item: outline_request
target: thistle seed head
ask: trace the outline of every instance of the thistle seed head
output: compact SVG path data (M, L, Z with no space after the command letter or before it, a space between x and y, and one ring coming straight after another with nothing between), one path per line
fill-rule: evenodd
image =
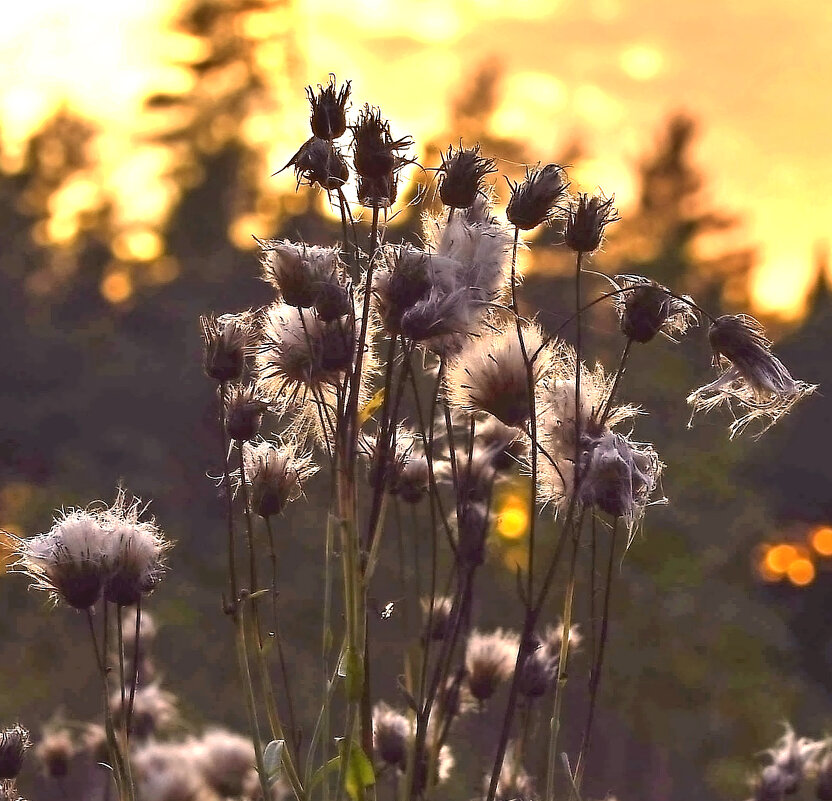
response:
M74 510L56 520L50 532L19 542L15 568L31 577L35 588L47 591L54 602L62 601L75 609L85 610L94 605L100 597L108 574L108 538L99 516L82 510Z
M0 730L0 784L4 780L11 780L16 778L22 769L24 754L31 744L28 730L18 724L12 727Z
M660 333L673 341L684 335L689 327L698 325L698 318L692 307L692 300L686 296L682 298L672 297L667 288L642 276L628 275L618 275L616 281L620 288L627 290L614 296L614 302L620 321L622 331L626 337L640 343L647 343Z
M762 419L764 423L759 435L777 422L801 398L814 392L818 386L793 379L787 368L771 351L771 345L761 324L749 315L724 315L712 323L709 333L709 340L714 353L714 364L725 370L716 380L695 390L688 397L686 402L693 407L691 418L700 410L707 412L723 403L731 408L735 406L744 413L735 419L730 428L731 437L739 433L753 420Z
M476 433L475 448L479 445L484 452L491 458L494 469L499 473L507 471L519 463L528 450L528 442L523 438L520 429L507 426L495 418L490 416L476 426Z
M448 635L451 622L451 615L453 603L453 599L447 596L440 596L433 599L433 606L430 597L422 597L421 602L424 624L424 639L429 640L442 640Z
M280 172L291 166L294 167L298 188L302 182L306 182L310 187L316 184L328 192L337 190L345 184L349 177L349 169L346 161L340 151L332 142L313 136L302 145Z
M488 533L489 515L489 507L485 502L471 502L464 504L457 516L457 556L460 566L475 567L483 564L485 557L485 545Z
M509 182L511 195L506 211L507 218L513 225L522 230L530 230L550 220L556 213L558 204L566 195L569 183L564 180L563 168L554 164L548 164L543 167L526 168L526 177L520 184Z
M441 180L439 191L440 197L444 205L456 209L466 209L473 206L478 196L484 194L483 182L486 176L497 171L494 160L480 156L480 144L465 150L461 145L456 151L452 146L448 148L447 154L441 154L442 164L440 168Z
M237 798L242 795L246 777L255 766L255 754L251 739L220 729L213 729L206 732L194 745L196 763L208 783L220 796Z
M164 556L171 546L153 519L140 521L139 516L145 508L137 497L129 501L124 492L120 491L114 504L100 515L101 522L107 533L106 543L107 547L106 564L108 569L104 589L104 596L107 601L123 606L133 606L144 596L152 592L158 584L164 572Z
M412 735L412 726L405 716L381 702L374 706L372 718L373 722L373 747L377 757L384 763L402 771L406 770L407 754Z
M75 747L69 732L65 729L57 729L46 732L43 738L35 748L35 754L46 775L55 779L61 779L68 774L71 762L76 752Z
M314 307L320 295L323 284L341 288L346 271L336 248L305 245L276 240L266 240L261 244L263 277L276 288L287 305L304 309Z
M591 196L582 192L570 206L567 216L565 234L565 244L575 252L591 254L600 248L608 224L618 221L619 217L613 205L614 197L606 198L603 194Z
M497 629L488 634L474 630L469 637L466 645L465 664L467 671L467 684L472 696L481 703L492 697L498 686L512 677L519 648L519 639L515 633Z
M347 81L338 89L335 74L330 74L328 83L326 87L319 84L317 93L310 85L306 90L311 107L310 125L314 136L324 140L330 141L338 138L344 134L347 127L346 110L351 88L351 81Z
M519 761L514 742L511 742L506 751L497 787L496 798L500 801L536 801L537 797L534 780ZM485 784L486 790L490 781L490 775L486 775Z
M302 451L294 441L283 442L263 441L246 449L244 455L246 476L251 486L251 507L259 516L267 518L281 513L289 502L296 500L303 492L303 484L318 471L319 467L313 463L311 451Z
M403 137L395 141L391 135L389 123L381 118L381 111L365 105L355 125L351 126L353 134L354 167L359 176L358 193L360 204L370 207L386 208L394 204L397 194L397 183L399 170L408 162L398 153L412 145L411 137Z
M94 723L90 723L85 726L81 739L81 749L94 763L98 764L109 765L110 757L110 750L105 727L99 724Z
M175 696L168 692L161 690L158 684L151 684L137 689L134 698L133 714L131 720L131 734L140 740L145 740L156 734L170 729L178 719ZM122 726L125 710L122 704L122 696L120 690L112 694L109 701L111 715L117 728ZM125 701L129 703L129 688L125 688Z
M219 801L219 796L208 786L197 763L197 752L193 742L161 743L151 740L130 754L139 797L151 799L155 801Z
M543 331L535 324L526 324L522 331L523 345L514 323L508 323L469 343L451 363L447 375L446 386L449 400L452 405L468 413L483 412L491 415L507 426L522 428L529 419L531 412L531 397L529 393L529 372L533 386L547 375L552 366L552 350L544 344Z
M553 686L558 674L559 653L554 653L541 639L536 637L533 651L528 655L523 664L518 682L519 693L528 698L540 698Z
M246 442L254 439L258 436L262 423L263 415L270 405L260 393L259 389L255 384L247 386L233 385L227 397L225 413L228 436L236 442Z
M252 317L249 312L235 315L229 314L217 318L212 315L200 317L200 321L202 329L204 346L204 369L207 376L219 382L236 381L241 379L245 363L253 337Z

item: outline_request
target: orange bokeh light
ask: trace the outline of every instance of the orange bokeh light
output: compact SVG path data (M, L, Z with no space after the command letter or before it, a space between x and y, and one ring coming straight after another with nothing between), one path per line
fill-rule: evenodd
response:
M794 562L799 556L797 548L793 545L786 543L782 543L772 547L766 552L764 560L765 567L769 573L781 576L787 573L792 562Z
M518 539L523 537L528 527L528 512L526 508L513 500L508 503L500 510L497 522L497 531L499 535L505 539L513 540Z
M805 586L811 583L814 579L816 575L816 571L814 565L810 559L803 557L799 557L791 561L788 568L787 573L788 578L791 583L797 586Z
M827 557L832 556L832 526L826 525L815 528L810 532L809 541L812 547L819 555Z

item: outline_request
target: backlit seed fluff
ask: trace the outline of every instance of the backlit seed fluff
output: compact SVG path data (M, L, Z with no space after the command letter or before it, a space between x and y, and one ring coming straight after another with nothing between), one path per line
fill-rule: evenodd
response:
M499 472L507 471L519 464L519 460L528 452L528 444L519 429L507 426L495 418L489 417L482 422L477 424L475 434L475 448L478 444L484 452L489 456L495 469Z
M255 754L251 739L220 729L210 729L195 744L196 762L208 784L223 797L239 797L243 792L246 777L255 766Z
M250 487L250 502L255 513L264 518L279 514L284 510L287 504L296 499L302 494L304 483L318 471L319 467L313 463L311 451L303 451L294 443L264 441L246 448L244 455L246 477Z
M442 640L450 633L449 629L451 624L451 613L454 599L446 596L433 597L433 604L430 597L421 598L421 603L424 625L425 639Z
M373 730L373 748L376 755L382 762L403 771L406 767L407 754L412 734L412 727L407 718L384 703L380 702L374 706L372 714Z
M584 193L580 193L571 205L568 211L565 230L565 242L568 247L575 252L591 254L600 248L604 237L606 226L611 223L618 221L619 217L613 205L614 197L606 198L603 194L590 196Z
M518 687L520 694L528 698L540 698L553 686L558 673L559 653L547 648L544 642L538 638L535 638L533 650L526 658L523 663L518 682Z
M471 633L466 644L465 663L467 671L467 686L472 696L481 703L491 698L500 684L508 680L513 674L519 647L519 641L516 634L498 629L488 634L476 630Z
M322 284L333 284L339 287L346 271L336 248L316 246L277 240L266 240L261 243L262 251L261 261L264 279L278 290L283 300L287 305L299 308L310 308L316 304Z
M132 735L139 739L144 740L156 734L169 730L178 718L175 695L163 690L155 683L140 688L135 692L130 731ZM111 695L109 703L111 714L117 729L121 727L124 711L121 692L117 691ZM125 689L125 702L129 704L130 687Z
M526 168L526 177L520 184L509 181L511 196L506 211L507 218L511 224L522 230L530 230L550 220L556 211L559 202L565 197L568 185L564 180L562 167L554 164L548 164L543 167Z
M353 138L354 167L359 176L358 187L359 202L366 207L386 208L394 204L397 194L397 183L399 170L407 162L399 153L413 144L409 136L394 140L391 134L389 122L382 119L380 110L365 105L355 125L351 126Z
M28 731L20 725L0 730L0 784L5 780L15 779L21 771L25 752L31 745Z
M347 127L346 108L351 88L351 81L347 81L338 89L335 74L330 74L328 83L325 87L319 84L317 92L309 85L306 90L311 107L310 124L313 134L323 140L335 140L344 134Z
M205 372L209 377L219 382L238 381L242 376L246 358L253 338L252 316L248 313L223 315L217 318L212 315L200 317L204 347L204 357L203 364Z
M107 577L108 536L99 515L76 509L57 519L49 532L19 543L16 569L29 575L34 581L33 586L48 592L54 602L62 601L75 609L84 610L94 605L100 597Z
M473 206L478 196L484 192L483 180L488 175L497 172L494 160L480 155L480 147L477 143L473 148L448 148L447 154L441 154L442 164L439 170L441 177L439 192L441 200L445 206L456 209L466 209Z
M691 392L686 401L693 407L691 418L700 410L706 412L724 403L731 409L735 406L741 413L730 426L731 437L739 433L750 423L758 419L763 420L761 434L788 412L797 401L816 390L817 386L793 379L787 368L771 351L771 344L761 324L751 316L742 315L723 315L713 322L709 331L709 339L714 355L714 364L724 370L716 380Z
M124 493L120 493L115 503L101 514L101 522L107 532L106 544L107 550L106 562L108 570L103 594L107 601L124 606L134 605L144 596L152 592L158 584L164 572L164 556L171 546L152 518L142 521L139 517L144 508L140 500L136 498L129 501Z
M269 407L269 403L261 395L256 385L244 386L234 385L231 389L226 400L226 421L228 436L233 440L239 442L249 441L257 437L260 431L264 413Z
M75 746L68 730L64 729L59 729L46 732L41 740L35 747L35 754L42 767L45 774L53 779L61 779L69 773L70 764L76 752Z
M528 324L522 328L522 344L515 324L509 323L494 331L489 331L478 339L470 342L451 363L447 376L447 390L450 404L468 413L482 412L492 415L507 426L523 428L531 413L531 397L529 391L529 372L533 386L551 369L551 349L544 345L543 333L536 324Z
M615 280L617 285L623 290L614 296L614 304L619 317L621 328L624 335L635 342L647 343L660 333L673 341L685 334L689 328L698 325L698 318L692 307L692 301L688 296L673 297L667 288L649 279L634 275L618 275Z
M328 192L337 190L345 184L349 177L349 169L346 161L338 148L329 141L313 136L304 143L280 171L281 172L291 166L294 167L295 175L298 185L305 181L310 187L316 184Z
M394 446L381 449L376 438L365 438L365 448L370 462L369 469L369 479L372 486L377 486L379 477L385 475L385 490L390 494L399 497L404 503L417 504L428 492L430 472L421 438L406 427L401 425L396 427ZM383 471L379 462L384 457Z
M195 750L191 742L157 742L151 740L131 754L133 773L139 798L157 801L219 801L220 797L216 793L207 783L197 763Z

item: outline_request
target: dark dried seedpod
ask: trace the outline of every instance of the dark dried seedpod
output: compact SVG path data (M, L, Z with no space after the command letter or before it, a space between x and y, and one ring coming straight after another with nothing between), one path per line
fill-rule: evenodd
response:
M733 363L743 375L754 372L755 367L760 361L769 360L771 343L767 337L762 325L755 319L747 315L723 315L713 322L708 332L709 341L716 360L719 356L723 356Z
M329 84L325 87L319 84L317 93L310 85L306 90L311 107L310 123L313 134L323 140L335 140L344 134L347 128L346 107L349 98L351 87L351 81L346 81L338 90L334 73L329 75Z
M344 287L334 282L321 282L317 284L317 293L315 298L314 307L320 319L324 322L333 322L351 313L353 309L349 291Z
M619 218L616 210L613 205L614 197L606 198L602 195L590 196L582 192L568 212L565 233L565 244L574 251L581 253L593 253L599 248L603 240L606 226L611 223L616 222Z
M456 151L450 146L446 155L442 153L441 180L439 192L443 204L451 208L466 209L473 206L478 195L484 193L483 180L487 175L497 172L494 160L480 156L480 147L477 143L473 148L465 149L460 146Z
M16 778L21 771L24 755L30 745L29 732L21 726L16 725L0 731L0 780L7 780Z
M290 160L280 171L281 172L290 166L294 167L296 177L299 185L303 180L311 186L317 184L327 191L333 191L342 187L349 177L349 169L345 160L340 151L332 142L313 136L303 144Z
M204 346L204 370L209 377L219 382L236 381L240 379L243 373L247 351L252 335L251 321L249 315L224 315L218 318L212 315L200 317Z
M472 567L480 565L484 562L488 523L488 507L483 503L472 502L465 504L459 516L458 523L458 532L457 555L460 565Z
M41 763L46 774L53 778L59 779L64 777L68 774L71 761L75 753L75 748L68 730L58 730L46 734L35 749L36 756Z
M621 320L622 331L626 337L640 343L646 343L653 339L660 331L667 318L670 306L668 295L660 287L650 284L646 284L636 287L628 293L624 302L624 310Z
M563 169L556 164L549 164L541 168L526 168L526 178L519 184L509 181L511 195L506 212L507 219L519 229L530 230L548 221L557 207L558 202L565 196L569 184L563 180Z
M388 207L394 203L397 195L397 185L398 171L406 162L398 153L413 144L409 136L394 140L390 132L389 123L381 118L381 111L366 105L352 129L354 138L353 144L355 169L359 176L358 189L359 200L363 205L371 207Z
M231 391L227 404L226 415L228 435L231 439L239 442L252 440L257 436L261 428L263 415L270 405L260 396L255 386L241 387L236 385Z

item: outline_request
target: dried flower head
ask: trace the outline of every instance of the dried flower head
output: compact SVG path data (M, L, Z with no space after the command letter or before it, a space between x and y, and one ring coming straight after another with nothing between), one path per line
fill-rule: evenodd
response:
M405 716L381 702L375 705L373 709L373 746L375 754L381 761L402 771L406 769L407 753L412 735L412 726Z
M357 347L354 322L351 316L327 323L320 319L317 314L282 303L275 303L266 310L262 328L262 337L256 357L256 368L264 390L278 397L283 396L286 390L305 386L317 390L322 384L337 384L341 378L352 366L353 357Z
M775 768L779 775L779 785L782 792L788 795L796 792L808 766L814 758L827 747L827 741L815 741L805 737L798 738L790 725L786 722L784 734L772 748L765 751L773 763L769 766ZM775 783L773 770L768 772L768 782L772 787Z
M608 431L591 447L586 465L582 467L580 497L584 504L595 507L614 517L621 517L631 526L641 518L653 492L657 488L663 466L651 445L634 443L622 435Z
M832 752L827 752L820 761L817 768L817 782L815 792L816 798L820 801L832 801Z
M263 441L246 449L244 455L246 477L251 487L250 499L252 508L259 516L266 518L281 513L288 503L298 498L303 493L303 483L318 471L319 467L313 463L311 451L302 451L294 441L281 442Z
M351 81L347 81L338 89L335 74L330 74L328 83L326 87L319 84L317 93L313 90L312 86L308 86L306 90L311 107L311 114L310 123L313 134L323 140L335 140L344 134L347 127L346 108L351 88Z
M196 760L197 752L192 742L178 743L157 743L152 740L132 753L131 758L139 798L157 801L219 801L219 795L207 784Z
M440 197L445 206L456 209L466 209L473 206L478 195L484 195L483 181L486 176L497 172L494 160L481 156L479 143L472 148L464 148L460 145L458 149L448 148L447 154L441 154L442 164L440 168L441 180L439 191Z
M446 596L440 596L432 599L428 597L422 597L421 604L424 621L424 638L432 640L442 640L448 635L451 622L451 615L453 604L453 599Z
M544 344L543 331L534 323L522 327L522 344L515 324L508 323L469 343L451 363L448 370L446 384L449 402L454 406L468 413L483 412L492 415L507 426L523 427L530 417L532 399L529 393L529 370L532 383L536 384L551 368L551 349Z
M816 386L792 378L787 368L771 351L771 345L761 324L749 315L723 315L713 322L709 331L709 340L714 353L714 365L725 370L716 380L695 390L688 396L687 401L693 408L691 418L699 411L707 412L723 403L731 407L735 403L743 413L730 426L731 437L739 433L750 423L757 419L765 420L760 435L788 412L797 401L815 391Z
M171 693L163 690L155 683L140 688L135 692L133 711L130 721L130 733L140 740L144 740L156 734L170 729L177 720L176 697ZM124 711L121 691L116 691L111 696L109 701L110 711L117 728L121 727ZM129 688L125 688L125 704L129 705Z
M380 448L376 438L367 437L363 438L363 446L369 459L370 468L369 477L372 486L377 486L382 471L380 461L384 459L385 489L389 494L400 497L405 503L412 504L418 503L427 493L430 481L430 471L420 435L399 424L394 431L394 441L391 448Z
M128 499L124 492L120 491L114 504L100 515L101 523L106 530L106 564L108 569L104 590L105 599L118 605L129 606L136 604L142 597L153 591L161 579L164 571L164 557L170 546L153 519L140 521L139 517L146 507L138 498Z
M204 344L204 370L209 377L219 382L238 381L242 376L246 358L253 336L252 316L248 313L222 315L218 318L211 315L200 317Z
M565 232L565 244L575 252L591 254L598 250L603 240L606 226L611 223L618 221L619 217L613 205L615 197L606 198L603 194L590 196L585 193L580 193L570 207L567 217Z
M261 395L258 387L253 384L248 386L236 385L232 386L226 398L225 406L226 422L228 435L233 441L244 442L255 439L259 434L264 413L269 407L269 402Z
M310 186L317 184L323 189L329 192L337 190L345 184L349 177L349 169L346 161L340 151L332 142L313 136L304 143L287 163L279 172L293 165L298 187L304 181Z
M81 749L94 763L109 766L110 756L110 750L105 727L99 724L93 723L89 723L85 727L81 737Z
M477 424L475 434L477 443L484 452L488 454L495 469L499 472L507 471L519 463L519 460L528 452L528 442L523 438L519 429L505 425L494 417L489 417Z
M434 783L442 783L448 780L455 764L455 760L449 746L447 745L442 745L438 752L435 764ZM413 785L417 795L421 796L427 786L428 768L428 764L430 760L430 756L427 748L420 763L414 766L414 773L415 773Z
M15 779L21 771L25 752L30 747L31 743L28 730L18 724L12 727L0 730L0 784L5 780Z
M514 741L508 745L501 770L497 787L496 798L500 801L535 801L537 797L534 781L519 760ZM490 779L490 773L485 776L485 786L487 790Z
M689 327L698 325L698 318L693 309L692 301L688 296L676 297L671 295L666 287L642 276L630 275L617 275L616 284L624 291L614 295L614 304L618 313L622 331L626 337L640 343L647 343L660 333L673 341L685 334Z
M359 201L363 206L382 208L390 207L396 201L398 173L406 160L398 153L412 145L411 137L405 137L395 140L391 135L389 122L382 119L380 110L365 105L355 125L351 126L353 133L354 166L359 178L358 193Z
M195 743L196 763L209 785L223 797L238 797L243 793L245 778L255 766L255 754L251 739L220 729L213 729L208 731Z
M425 299L436 282L436 268L443 269L441 264L434 264L430 255L407 244L397 246L386 246L383 251L383 262L374 273L373 290L382 324L389 334L394 335L401 333L402 315L420 301Z
M262 251L262 265L264 279L276 288L287 305L299 308L312 308L320 296L323 284L341 287L346 273L346 269L340 258L337 248L316 246L277 240L266 240L261 243Z
M515 633L498 629L488 634L474 630L469 637L466 645L465 664L467 671L467 685L471 695L481 703L491 698L499 685L510 678L513 673L519 647L519 640Z
M506 211L507 219L516 227L523 230L530 230L550 220L555 212L558 204L566 195L568 184L565 180L562 167L554 164L548 164L543 167L527 168L525 178L520 184L508 181L512 193Z
M540 638L535 637L532 651L524 660L518 681L518 687L520 694L528 698L540 698L553 686L558 674L558 669L560 653L549 647L549 644Z
M63 601L75 609L84 610L94 605L100 597L108 574L108 536L99 516L88 511L74 510L57 519L49 532L20 542L17 549L18 557L14 567L34 579L33 586L48 592L54 602Z
M46 775L52 778L59 779L64 777L68 774L71 762L75 754L75 747L68 729L56 729L45 732L43 739L35 746L35 756L41 764Z

